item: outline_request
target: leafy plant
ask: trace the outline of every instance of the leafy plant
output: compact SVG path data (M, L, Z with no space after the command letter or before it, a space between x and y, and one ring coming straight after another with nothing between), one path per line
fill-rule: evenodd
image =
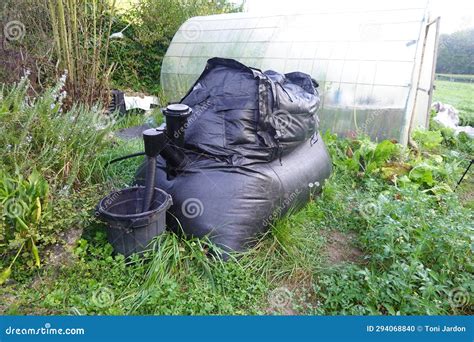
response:
M89 182L97 176L96 171L98 166L96 156L107 147L107 137L113 124L113 116L104 116L100 108L90 108L84 105L74 105L67 111L62 110L62 105L65 95L63 88L67 76L63 76L56 86L47 90L41 96L34 98L26 94L29 88L29 80L25 77L17 84L9 88L4 87L0 99L0 152L2 156L0 163L0 168L11 174L18 173L28 175L36 168L46 179L53 188L68 191L74 186Z
M0 246L4 252L15 247L18 249L15 257L7 268L5 269L0 277L0 284L4 282L9 276L12 267L18 256L25 246L31 251L36 266L40 267L41 263L38 251L37 243L39 236L39 228L48 210L48 185L37 171L32 172L30 176L25 180L20 174L15 178L10 178L0 170L0 203L2 211L2 216L0 228Z
M413 137L415 141L419 143L422 147L428 149L428 150L432 150L440 146L441 142L443 141L443 137L440 131L434 131L422 130L418 129L413 132Z
M227 0L142 0L124 14L117 15L113 28L114 32L123 32L124 38L111 41L110 49L110 59L116 66L113 76L113 82L115 86L127 89L131 88L138 91L144 91L156 94L160 94L160 77L162 60L174 35L182 24L189 18L195 16L242 11L242 7Z

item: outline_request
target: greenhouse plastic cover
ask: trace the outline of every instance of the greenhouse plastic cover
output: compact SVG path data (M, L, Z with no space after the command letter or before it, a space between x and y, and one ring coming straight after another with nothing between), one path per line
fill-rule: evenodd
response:
M366 133L377 139L392 138L406 144L411 127L427 125L432 90L434 58L437 44L437 27L428 18L426 1L400 1L393 4L366 1L347 7L331 8L332 2L325 3L315 2L313 10L304 13L268 14L236 13L192 18L183 24L174 37L163 61L161 79L163 90L171 101L179 100L199 76L208 59L216 56L235 59L247 65L264 70L270 69L285 73L299 71L310 75L319 82L322 95L320 115L322 131L328 129L341 135L353 135L357 133Z

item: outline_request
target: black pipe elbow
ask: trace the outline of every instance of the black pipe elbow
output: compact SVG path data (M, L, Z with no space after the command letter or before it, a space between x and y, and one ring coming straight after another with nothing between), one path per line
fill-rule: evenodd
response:
M145 149L145 154L149 157L156 157L159 153L166 161L168 166L172 168L183 168L186 164L186 157L183 151L178 147L169 138L165 131L158 129L152 128L144 131L143 134Z

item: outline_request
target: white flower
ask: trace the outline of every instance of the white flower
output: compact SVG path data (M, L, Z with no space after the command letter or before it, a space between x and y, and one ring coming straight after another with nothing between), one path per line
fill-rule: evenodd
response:
M62 76L60 77L59 82L64 85L67 79L68 72L66 71L68 70L64 70L64 72Z
M69 193L70 187L66 185L66 186L63 187L59 192L60 195L68 195Z

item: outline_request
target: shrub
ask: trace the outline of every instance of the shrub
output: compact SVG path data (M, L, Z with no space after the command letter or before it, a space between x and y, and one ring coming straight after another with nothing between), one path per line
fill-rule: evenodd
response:
M97 158L108 145L105 139L110 131L112 120L112 116L103 116L101 108L89 108L84 105L73 105L69 111L63 111L65 75L55 86L36 98L26 95L30 85L28 78L22 78L20 82L8 88L4 86L1 92L0 101L0 247L1 267L4 261L9 260L8 265L0 276L0 284L7 279L18 256L28 254L32 257L21 258L30 261L28 266L40 266L41 262L38 246L53 243L58 233L71 227L73 221L87 222L81 214L86 206L87 200L83 200L78 211L73 206L77 190L91 186L95 181L102 180L101 165ZM55 212L49 203L55 200ZM94 196L88 197L95 200Z
M144 0L140 0L136 6L127 13L117 17L112 29L115 33L123 30L125 39L112 41L110 48L111 49L110 58L116 67L113 77L114 85L118 87L127 88L155 93L159 91L161 64L168 47L174 35L181 25L189 18L195 16L241 11L242 7L234 4L227 0Z
M63 76L56 86L50 89L46 90L44 94L36 98L27 95L29 80L25 77L17 84L10 88L4 87L0 101L0 152L2 156L0 166L6 173L28 175L36 168L54 188L80 186L89 182L94 176L96 157L107 146L105 138L110 131L113 116L103 116L101 108L90 108L84 105L77 104L67 111L62 110L63 101L66 95L63 89L67 76Z
M113 70L113 64L108 61L109 40L112 24L115 13L114 1L106 0L58 0L6 0L5 5L0 8L0 31L6 36L1 38L4 43L0 48L0 82L7 83L17 82L27 69L32 71L32 83L34 90L30 88L30 93L36 92L40 93L53 84L59 75L66 69L69 74L66 85L68 97L65 103L68 107L74 102L81 102L91 105L98 101L108 102L108 90L110 75Z

